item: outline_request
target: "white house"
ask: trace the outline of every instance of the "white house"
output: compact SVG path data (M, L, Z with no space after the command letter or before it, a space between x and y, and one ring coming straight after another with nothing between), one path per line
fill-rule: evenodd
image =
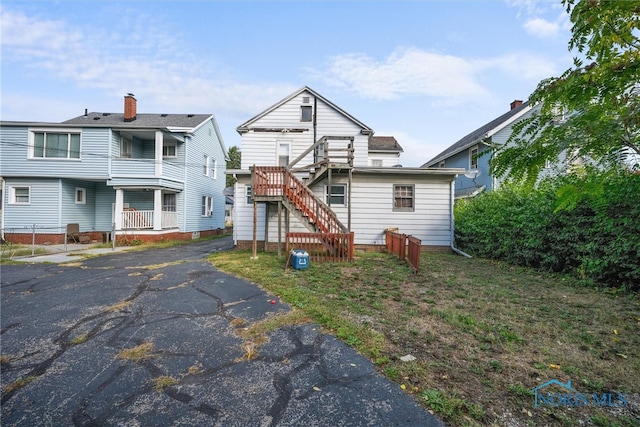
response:
M394 137L375 137L372 129L306 85L236 128L241 138L241 169L226 171L235 176L234 240L237 246L247 248L255 242L267 248L279 247L289 232L353 233L356 247L364 248L384 245L384 231L393 228L421 239L423 246L435 249L450 248L453 235L453 217L452 212L455 176L463 169L441 168L400 168L399 157L402 149Z

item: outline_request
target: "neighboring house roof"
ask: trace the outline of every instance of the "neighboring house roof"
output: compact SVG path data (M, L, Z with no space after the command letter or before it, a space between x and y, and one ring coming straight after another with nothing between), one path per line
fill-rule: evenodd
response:
M323 102L350 120L358 126L362 128L361 133L366 134L371 134L375 133L372 129L349 114L323 96L307 86L304 86L288 96L265 110L242 124L236 128L236 131L241 134L248 131L251 124L263 117L267 115L273 111L304 92L307 92Z
M447 158L462 151L474 146L495 134L497 132L515 121L531 109L527 100L520 105L512 109L506 113L489 122L465 136L424 164L420 167L430 167Z
M370 152L371 151L397 152L399 153L404 151L402 148L395 138L396 137L390 136L372 136L369 140L368 148Z
M124 121L124 113L109 113L91 112L63 122L61 124L86 125L101 125L136 128L143 127L192 129L197 127L208 119L212 118L213 114L137 114L135 120L131 121Z

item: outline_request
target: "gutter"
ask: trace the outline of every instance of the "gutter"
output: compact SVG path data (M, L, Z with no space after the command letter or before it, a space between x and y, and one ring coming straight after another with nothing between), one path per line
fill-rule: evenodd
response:
M450 247L452 251L460 255L464 256L468 258L472 258L472 256L466 253L455 247L454 239L455 239L454 213L454 198L455 184L455 180L452 180L450 186L450 218L451 230Z

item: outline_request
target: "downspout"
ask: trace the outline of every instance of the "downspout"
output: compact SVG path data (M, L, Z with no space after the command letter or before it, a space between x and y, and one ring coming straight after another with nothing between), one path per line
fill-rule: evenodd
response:
M455 242L454 244L455 237L454 214L454 199L455 183L455 179L450 182L450 224L451 234L450 243L450 247L452 251L468 258L472 258L472 256L462 251L455 247Z

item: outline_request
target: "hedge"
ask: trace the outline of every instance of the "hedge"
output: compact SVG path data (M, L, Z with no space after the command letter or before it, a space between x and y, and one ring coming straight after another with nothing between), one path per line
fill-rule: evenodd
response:
M566 176L543 182L534 189L508 185L497 191L482 194L472 199L458 200L455 207L456 245L462 250L476 256L503 260L510 263L554 272L571 273L587 282L609 287L623 288L636 291L640 290L640 174L626 172Z

